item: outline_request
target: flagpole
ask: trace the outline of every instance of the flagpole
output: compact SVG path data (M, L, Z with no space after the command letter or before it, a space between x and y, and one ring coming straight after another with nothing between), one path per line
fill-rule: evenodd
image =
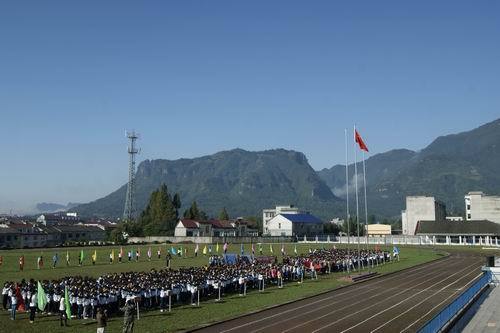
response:
M363 163L363 176L364 194L365 214L365 228L366 248L368 251L368 222L367 203L367 194L366 175L365 158L365 154L363 149L362 153Z
M347 234L347 238L348 242L347 251L347 255L348 261L350 258L350 227L349 206L349 186L348 165L348 140L347 129L345 129L345 146L346 168L346 212ZM350 267L349 262L347 266L348 266L347 270L349 273Z
M359 203L358 192L357 161L357 155L356 151L357 149L356 144L356 140L354 140L354 156L355 178L355 187L356 209L357 231L357 246L358 256L357 260L358 266L358 270L360 270L360 244L359 237L360 239L359 220ZM356 132L356 128L354 124L354 136Z

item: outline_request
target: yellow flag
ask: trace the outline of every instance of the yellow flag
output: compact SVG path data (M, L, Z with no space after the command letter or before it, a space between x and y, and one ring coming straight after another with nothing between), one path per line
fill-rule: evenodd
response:
M92 259L95 263L97 260L97 251L95 249L93 256L92 254Z
M217 241L216 248L216 252L219 253L219 245Z
M205 245L203 249L203 254L206 255L207 253L207 246Z
M114 249L112 249L111 256L111 260L114 261L115 257L114 253Z
M270 246L270 253L273 253L273 248L271 243Z

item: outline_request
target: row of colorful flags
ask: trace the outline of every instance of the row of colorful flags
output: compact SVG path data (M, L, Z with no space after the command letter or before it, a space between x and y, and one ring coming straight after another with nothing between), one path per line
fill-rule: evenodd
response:
M179 256L187 256L187 247L181 246L175 247L171 245L170 250L166 250L172 255ZM215 252L213 244L203 246L202 253L204 255L210 255L213 253L219 254L220 250L219 242L215 244ZM109 254L109 262L114 263L117 255L120 262L125 258L125 253L123 247L120 247L119 252L118 250L116 256L113 248ZM127 254L128 260L139 260L141 253L141 248L136 249L128 250ZM81 249L78 255L78 264L82 266L87 256L85 251ZM94 264L97 262L98 254L96 248L90 255L92 263ZM25 256L23 255L19 257L19 264L20 270L24 270L25 260ZM37 259L37 266L40 270L44 265L43 257L41 254ZM59 256L56 252L52 258L53 268L57 265L59 260ZM65 257L67 266L70 265L71 258L69 250L68 250ZM149 247L147 251L148 260L151 260L153 254L152 251L152 247ZM227 242L222 245L223 254L227 253L229 246ZM256 252L256 243L251 243L251 252L254 256ZM258 242L258 250L260 254L263 254L263 244ZM196 244L194 251L196 257L200 250L200 245ZM286 256L285 246L281 243L281 254ZM162 253L162 248L158 247L156 253L159 259ZM242 256L244 253L244 244L240 243L240 252ZM269 244L269 253L274 254L273 244ZM295 244L293 253L298 254L297 247ZM3 256L0 256L0 267L3 263Z

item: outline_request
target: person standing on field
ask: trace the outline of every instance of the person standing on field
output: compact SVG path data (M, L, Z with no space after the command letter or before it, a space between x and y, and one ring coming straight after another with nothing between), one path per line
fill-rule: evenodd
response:
M31 296L29 305L30 313L29 317L30 323L34 323L35 315L36 315L37 301L37 293L33 290L32 289L32 294Z
M107 311L104 310L104 311L99 307L97 310L96 318L97 322L97 333L103 333L105 332L105 328L107 325Z
M65 297L61 297L59 303L59 308L60 322L60 326L64 326L68 326L67 321L68 318L67 318L65 302ZM63 324L64 321L64 325Z
M129 299L126 303L124 307L120 309L120 310L124 312L124 320L122 333L133 333L134 322L135 318L136 309L135 302L131 299Z

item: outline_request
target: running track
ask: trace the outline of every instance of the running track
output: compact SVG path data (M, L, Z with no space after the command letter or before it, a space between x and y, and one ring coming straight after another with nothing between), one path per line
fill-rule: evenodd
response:
M353 285L310 298L195 330L193 332L208 333L216 332L233 333L254 332L263 333L342 332L415 332L441 309L450 302L466 287L481 275L480 267L483 263L482 257L463 254L453 254L445 259Z

